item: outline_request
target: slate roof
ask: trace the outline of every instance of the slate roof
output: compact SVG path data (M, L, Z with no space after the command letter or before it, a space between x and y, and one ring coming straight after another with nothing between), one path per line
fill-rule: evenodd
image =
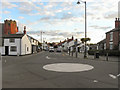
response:
M25 35L23 34L11 34L7 35L3 35L3 38L21 38Z
M99 42L96 44L105 43L106 43L106 39L104 39Z
M120 31L120 29L116 28L115 28L107 32L106 33L106 34L110 32Z

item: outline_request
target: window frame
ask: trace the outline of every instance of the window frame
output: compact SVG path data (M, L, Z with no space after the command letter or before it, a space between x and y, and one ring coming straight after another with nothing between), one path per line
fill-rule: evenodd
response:
M11 43L15 43L15 38L10 38L9 41Z
M16 52L17 50L17 46L11 46L10 49L11 52ZM13 50L12 51L12 49L13 49Z

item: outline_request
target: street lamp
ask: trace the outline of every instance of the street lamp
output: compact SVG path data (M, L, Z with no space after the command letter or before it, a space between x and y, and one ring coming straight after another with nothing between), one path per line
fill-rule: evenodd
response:
M41 31L41 46L42 44L42 34L46 32ZM42 51L42 48L41 49Z
M87 37L87 22L86 9L86 1L80 1L78 0L77 4L81 4L79 3L81 2L85 4L85 40ZM87 52L86 49L86 39L85 41L85 45L84 58L86 58L87 57L86 52Z

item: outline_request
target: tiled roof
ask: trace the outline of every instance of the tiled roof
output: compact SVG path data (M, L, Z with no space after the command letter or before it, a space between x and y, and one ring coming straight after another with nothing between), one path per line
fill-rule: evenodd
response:
M120 29L116 28L113 29L105 33L107 33L116 31L120 31Z
M106 41L106 39L104 39L102 40L96 44L105 43Z
M7 35L3 35L3 38L21 38L25 35L23 34L11 34Z
M31 36L27 35L30 39L35 39L33 40L39 41Z

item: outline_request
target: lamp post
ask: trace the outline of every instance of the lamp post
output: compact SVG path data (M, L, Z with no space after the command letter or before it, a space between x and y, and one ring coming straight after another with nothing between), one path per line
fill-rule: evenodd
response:
M81 2L85 4L85 40L87 37L87 21L86 8L86 1L80 1L78 0L77 4L81 4L79 3ZM84 54L84 58L88 57L87 56L86 52L87 54L86 46L86 39L85 42L85 47L84 51L85 49Z
M46 32L41 31L41 46L42 44L42 34ZM41 49L42 51L42 48Z

